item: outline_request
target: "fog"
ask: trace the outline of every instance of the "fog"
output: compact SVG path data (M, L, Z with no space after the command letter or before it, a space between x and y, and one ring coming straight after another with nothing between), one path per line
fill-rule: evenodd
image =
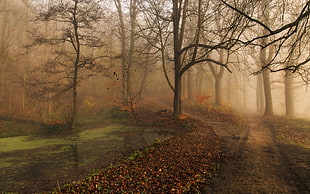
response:
M209 105L230 107L243 113L251 113L263 116L281 116L310 119L309 63L310 51L309 36L309 2L301 0L297 1L281 0L251 2L215 1L211 0L187 1L149 0L142 1L98 0L0 0L0 138L15 137L42 133L41 129L24 126L14 126L14 122L26 124L65 124L66 129L73 130L91 122L106 111L114 117L113 110L132 110L136 107L154 107L169 109L174 117L184 114L183 105ZM74 155L77 144L83 141L74 139L70 144L69 148ZM51 129L46 127L44 133L61 129ZM152 139L157 139L151 131Z

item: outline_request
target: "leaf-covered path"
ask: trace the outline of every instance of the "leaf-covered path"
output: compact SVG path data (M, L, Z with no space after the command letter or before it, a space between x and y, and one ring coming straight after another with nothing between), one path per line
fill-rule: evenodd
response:
M231 157L225 162L217 179L214 184L213 188L208 191L211 193L310 193L307 187L301 182L299 180L298 174L291 168L289 162L284 155L283 152L276 142L273 133L271 129L265 126L260 117L252 116L247 116L248 127L245 127L243 132L237 135L230 133L225 130L225 123L216 123L208 121L214 128L216 133L223 138L227 154Z

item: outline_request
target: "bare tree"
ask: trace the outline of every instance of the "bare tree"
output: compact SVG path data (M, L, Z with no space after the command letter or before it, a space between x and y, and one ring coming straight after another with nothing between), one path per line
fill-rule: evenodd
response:
M36 36L33 45L49 44L54 51L54 57L38 68L44 74L52 76L52 79L48 80L46 75L42 80L33 80L35 81L39 81L41 90L38 94L42 96L46 95L48 93L52 93L56 96L63 94L71 90L71 111L68 122L69 127L72 128L75 121L78 108L78 83L91 75L91 70L100 70L100 59L107 56L97 55L96 56L95 49L101 48L104 44L101 40L101 32L98 31L99 23L104 17L99 1L93 0L70 0L66 1L60 0L49 6L47 11L42 11L36 21L49 22L56 22L59 28L59 32L51 37L46 37L41 34L33 34Z
M253 27L260 26L266 33L249 39L239 39L238 41L245 45L253 45L261 47L263 49L274 45L276 48L271 60L262 67L257 73L260 73L267 69L272 72L274 72L286 70L302 74L309 69L306 65L310 63L309 42L309 28L310 6L310 1L292 1L291 3L288 1L271 1L269 2L274 8L272 13L277 12L283 12L276 24L275 23L271 24L260 18L261 15L250 14L243 11L237 3L233 3L225 0L220 0L223 4L233 10L239 15L248 20ZM283 67L289 60L296 47L298 50L298 59L296 63ZM258 7L259 4L255 1L249 2L249 6ZM294 17L288 18L284 16L290 15L290 10L294 10L295 14ZM287 9L287 7L292 7L293 5L296 9Z

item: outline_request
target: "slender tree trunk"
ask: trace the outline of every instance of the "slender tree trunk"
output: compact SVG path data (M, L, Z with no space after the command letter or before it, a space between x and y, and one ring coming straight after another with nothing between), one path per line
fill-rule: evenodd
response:
M72 109L70 125L69 127L72 129L73 128L77 113L78 105L77 97L78 97L77 93L78 81L78 76L80 57L81 52L80 48L79 31L79 27L77 23L77 17L76 19L78 2L75 2L74 12L73 17L74 15L74 19L72 20L76 21L73 23L74 31L74 39L75 41L71 44L74 44L75 54L76 55L75 60L73 71L73 75L72 92Z
M231 99L232 89L233 91L232 86L234 84L230 83L232 82L232 77L229 73L227 80L227 100L228 104L233 104L231 103L232 101Z
M70 128L72 129L76 118L78 106L77 97L77 93L78 77L78 70L77 65L74 69L73 85L72 92L72 112L70 124Z
M29 46L28 48L27 46L26 51L25 67L23 79L23 85L22 102L22 111L23 115L25 115L27 99L26 92L27 89L28 69L30 59L29 52ZM26 32L30 31L29 30L29 13L28 0L25 0L26 8L25 13L26 11ZM28 36L26 36L26 44L28 44Z
M0 52L3 56L4 55L7 53L6 50L7 33L8 21L8 1L6 0L2 0L1 2L0 0L2 12L0 12L1 16L2 14L1 27L1 33L0 48ZM5 85L4 74L5 68L3 64L1 64L0 69L0 102L2 102L4 97L5 91L4 93Z
M114 0L114 2L118 12L118 14L120 25L119 29L121 44L121 50L122 76L122 101L123 105L127 106L128 104L128 93L127 95L128 87L127 83L128 79L128 69L126 61L126 41L125 26L123 14L122 5L120 0Z
M140 84L139 95L139 100L142 100L143 92L145 88L146 84L146 81L149 73L149 69L147 68L144 69L143 77Z
M193 73L191 69L190 68L187 72L187 98L189 101L193 101L194 99L194 89L193 85L194 87L193 82Z
M129 102L130 105L133 106L133 98L131 78L132 74L131 69L134 62L133 58L134 58L135 47L136 31L137 23L136 25L137 9L137 0L130 0L130 35L129 48L128 55L127 72L126 79L127 77L126 84L127 86L126 91L130 101Z

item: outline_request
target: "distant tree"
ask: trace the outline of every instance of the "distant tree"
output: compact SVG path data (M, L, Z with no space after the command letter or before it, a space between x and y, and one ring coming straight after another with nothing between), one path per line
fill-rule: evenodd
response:
M24 86L23 82L21 78L25 75L26 64L27 62L26 53L21 46L24 43L27 36L27 27L29 24L29 19L31 15L31 10L28 10L28 7L18 1L14 0L10 1L4 0L0 2L0 70L0 101L2 110L9 114L11 114L13 110L12 108L14 105L14 114L19 113L24 114L25 112L24 105L26 104L26 100L24 97Z
M100 23L104 18L102 7L100 5L100 1L94 0L59 0L50 4L46 11L42 11L37 18L36 22L53 22L57 27L57 31L51 37L47 37L39 33L34 34L35 38L33 45L49 44L54 52L53 57L37 69L38 70L45 74L45 76L32 82L41 89L37 94L41 96L52 97L46 94L53 94L53 98L71 91L71 109L68 121L69 128L73 127L78 109L78 86L81 81L92 75L92 71L96 70L100 71L101 69L100 59L107 56L94 51L102 47L103 47L102 36L102 31L99 31Z
M172 63L171 61L173 52L172 51L171 43L172 39L171 24L172 23L171 18L171 2L166 0L146 0L143 4L139 4L142 15L142 21L139 25L140 30L140 34L147 42L148 46L151 46L152 48L148 47L150 54L152 53L155 58L157 58L158 63L162 66L163 73L168 85L173 92L174 88L172 81L173 81L169 76L169 71L172 70Z
M260 47L263 49L273 46L275 47L275 51L270 61L263 66L257 73L260 73L267 69L272 72L282 71L285 70L298 73L302 76L308 74L309 67L306 66L310 63L309 44L310 40L309 36L310 6L310 1L278 1L274 0L268 1L269 7L272 8L270 12L264 12L267 14L273 14L273 18L271 18L277 22L270 23L270 20L263 19L261 14L250 14L240 8L237 2L234 2L226 0L219 0L226 6L235 11L236 14L243 17L249 21L249 28L252 32L258 26L266 32L262 34L248 39L239 39L238 41L246 45L252 45ZM297 52L298 59L296 63L285 66L282 65L289 61L293 52ZM248 7L253 7L253 9L261 9L258 7L264 3L261 1L248 1ZM254 11L249 13L255 13Z
M297 73L306 80L308 80L309 68L307 65L310 61L309 46L309 31L310 1L279 1L275 0L259 1L250 1L248 7L252 7L252 12L248 13L247 10L242 10L242 6L236 2L221 0L224 5L235 11L237 15L241 16L249 22L248 31L246 31L247 36L242 37L238 41L242 44L249 46L249 45L260 48L260 52L261 66L256 74L262 73L263 77L265 101L265 110L264 115L273 115L272 105L272 101L270 83L270 72L287 71ZM249 36L249 34L258 31L262 32L254 36ZM293 54L298 57L294 57L294 63L290 62ZM290 6L290 10L286 8Z
M126 31L124 14L123 5L121 1L122 0L114 0L114 3L117 9L118 16L119 20L119 36L121 47L120 56L121 60L122 76L122 101L123 105L128 105L128 89L129 85L128 84L130 75L128 70L129 68L127 62L126 51L127 44Z
M174 77L175 81L174 92L174 116L178 116L181 112L181 97L180 93L181 87L181 80L182 76L188 69L197 64L204 64L211 63L225 68L229 71L226 61L221 62L219 58L215 58L211 53L223 50L229 51L236 43L237 38L239 37L243 30L243 26L246 26L243 20L236 16L228 14L229 10L218 6L219 2L212 2L201 0L197 2L198 6L193 7L189 7L189 1L186 0L182 1L173 0L172 16L173 28L174 61ZM184 45L184 30L186 29L186 25L189 18L188 16L190 12L196 13L197 23L195 30L198 35L189 43L191 44ZM216 22L216 13L221 13L220 17L225 17L229 22L221 24L221 29L215 30L211 26ZM225 31L223 37L218 31ZM214 9L221 9L217 12L214 12Z
M294 115L294 93L293 82L294 76L291 72L287 71L285 74L284 78L285 94L285 113L287 117L293 117Z

